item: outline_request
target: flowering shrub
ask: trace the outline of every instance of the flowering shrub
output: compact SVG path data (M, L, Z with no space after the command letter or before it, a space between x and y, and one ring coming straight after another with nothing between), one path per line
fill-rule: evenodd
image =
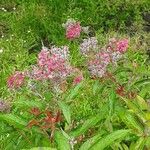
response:
M147 140L149 136L148 111L148 106L146 102L142 97L138 96L136 90L141 88L134 89L134 84L130 87L131 80L135 80L136 83L135 72L125 68L118 70L117 64L121 58L123 59L126 52L128 53L129 42L128 39L111 38L106 45L102 46L96 37L88 37L82 40L82 42L76 40L76 42L72 41L75 39L80 37L81 32L88 34L88 27L81 27L80 22L70 19L62 26L66 29L66 36L68 40L72 40L68 45L58 47L55 45L49 48L43 46L37 57L37 63L31 66L23 72L17 71L10 76L7 81L8 89L14 89L7 92L10 93L10 101L12 104L12 110L10 104L4 101L0 100L0 120L2 120L2 127L10 126L13 131L17 131L17 137L21 132L21 135L18 142L25 140L29 141L35 138L33 145L39 146L44 145L48 146L57 145L59 150L82 149L104 149L108 147L114 148L119 144L119 148L123 149L129 146L128 143L140 150L139 141L143 144L143 141ZM72 54L70 50L72 43L74 47L73 51L79 49L80 56L85 58L81 65L73 66L70 60L71 60ZM97 134L97 129L99 129L103 132ZM119 63L120 67L124 67L122 63ZM134 142L131 140L134 134ZM3 122L7 122L9 124L3 124ZM133 79L127 76L133 76ZM144 89L141 94L145 93ZM136 85L141 84L137 82ZM25 137L24 140L20 138Z

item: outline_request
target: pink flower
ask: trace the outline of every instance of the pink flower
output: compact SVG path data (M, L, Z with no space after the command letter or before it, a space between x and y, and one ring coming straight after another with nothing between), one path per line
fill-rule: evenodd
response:
M110 54L108 52L102 51L104 52L99 52L97 55L97 59L100 59L101 63L106 64L104 65L108 65L111 61Z
M67 27L66 31L66 35L67 39L73 40L72 39L80 37L81 29L80 23L78 21L77 23L71 24Z
M117 47L117 51L121 52L122 53L126 52L126 51L128 47L128 39L124 39L122 40L121 40L116 43Z
M85 39L84 38L83 43L80 44L80 51L82 55L87 56L90 54L88 53L95 51L96 48L97 50L98 46L98 39L97 41L96 37L90 37L92 38Z
M24 82L25 77L24 73L18 71L16 72L8 78L7 83L8 87L11 88L19 88L21 85L22 87L22 85Z
M53 82L59 82L60 80L64 80L66 77L70 75L72 68L69 63L68 60L69 54L69 50L67 46L63 46L59 48L57 47L53 47L49 50L44 48L41 51L38 55L37 65L34 66L30 72L28 72L28 74L29 78L37 80L51 80Z
M40 66L44 66L48 60L48 57L50 53L47 49L42 49L40 53L38 55L38 65Z
M80 83L83 79L83 75L79 75L75 77L73 81L73 84L76 85Z
M90 61L88 67L89 71L91 75L97 77L101 77L99 78L103 77L106 71L106 69L107 65L103 63L102 63L97 59L93 59L95 60Z
M65 59L67 62L70 56L69 47L67 46L63 46L59 47L53 46L50 50L50 51L52 55L56 55L63 59Z

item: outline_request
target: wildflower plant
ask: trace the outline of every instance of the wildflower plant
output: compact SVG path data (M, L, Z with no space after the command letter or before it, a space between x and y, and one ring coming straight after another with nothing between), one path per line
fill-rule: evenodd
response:
M0 120L2 120L2 127L6 126L10 127L10 139L13 135L11 131L15 132L18 147L24 148L41 147L57 147L61 150L70 150L76 149L87 150L98 149L102 150L108 148L116 149L116 147L122 149L133 148L139 149L142 147L148 147L145 141L149 141L149 118L149 107L145 99L138 95L137 92L141 87L135 85L141 84L136 81L135 75L131 69L127 69L119 70L120 60L124 58L125 53L128 53L129 42L128 38L111 38L105 45L101 45L97 37L89 37L88 32L88 27L82 27L80 22L70 18L63 26L67 32L63 34L68 40L69 45L61 46L54 45L50 47L43 46L38 54L36 63L30 66L23 71L17 71L8 77L7 82L8 91L11 92L9 99L12 105L0 99ZM70 44L77 44L76 49L85 60L81 66L73 66L70 60L72 53ZM132 75L135 83L130 88L129 75ZM86 33L86 38L82 40L81 32ZM24 147L22 145L22 141L30 143ZM4 141L8 142L9 137L4 137ZM119 73L120 78L123 76L125 80L117 78ZM114 64L119 64L118 66L114 67ZM125 67L122 62L121 67ZM77 42L73 42L75 38Z

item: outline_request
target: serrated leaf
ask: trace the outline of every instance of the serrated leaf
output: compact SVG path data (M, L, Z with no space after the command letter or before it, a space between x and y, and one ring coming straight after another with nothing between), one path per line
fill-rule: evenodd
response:
M66 138L65 137L60 131L55 131L54 136L55 142L56 140L58 150L71 150L70 143L69 145L69 140Z
M61 109L68 124L72 123L71 122L71 114L70 109L68 105L61 101L58 101L58 104Z
M143 120L144 123L145 121L145 115L143 111L142 111L138 105L139 104L137 104L133 101L132 101L129 99L123 98L122 96L122 98L125 102L129 109L133 111L131 112L133 112L142 120Z
M130 131L131 130L117 130L119 131L115 131L101 139L93 146L92 147L90 150L102 150L107 147L114 143L116 140L120 140L126 136L129 135Z

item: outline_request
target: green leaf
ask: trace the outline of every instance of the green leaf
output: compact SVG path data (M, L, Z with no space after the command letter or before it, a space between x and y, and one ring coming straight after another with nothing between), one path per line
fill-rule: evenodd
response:
M43 132L36 127L34 127L31 129L26 128L28 123L29 122L27 122L23 119L13 114L0 114L0 121L4 121L8 123L9 125L14 127L15 128L21 129L25 131L33 131L37 133L41 133Z
M136 142L134 146L134 149L137 150L144 150L144 145L145 147L146 141L147 139L144 137L140 137Z
M148 110L148 106L146 102L143 98L138 95L137 96L137 102L139 106L142 110Z
M21 107L26 108L30 108L35 107L42 108L43 106L42 102L40 102L36 100L25 100L24 98L22 99L16 100L13 104L18 107L18 106Z
M123 98L122 96L122 98L125 102L129 109L133 111L131 112L134 112L139 118L145 122L145 115L143 111L141 110L139 105L135 102L129 99Z
M58 149L47 147L33 147L35 148L27 149L21 149L24 150L56 150Z
M101 133L97 135L96 135L93 137L89 139L85 142L83 143L79 149L80 150L89 150L96 142L102 138L102 133Z
M120 112L120 114L119 115L123 122L130 128L136 131L136 134L138 130L138 133L142 134L144 131L144 127L140 120L139 119L136 115L128 111L123 111L125 112Z
M107 147L114 143L116 140L120 140L126 136L129 135L130 131L131 130L117 130L119 131L115 131L101 139L93 146L92 147L90 150L102 150Z
M26 121L19 117L15 115L11 114L0 114L0 120L3 121L7 122L8 124L20 129L22 129L26 127L27 123Z
M139 86L141 86L149 84L150 86L150 78L146 79L143 79L134 83L134 85Z
M70 143L69 145L69 140L66 138L65 137L60 131L55 131L54 136L54 138L57 144L58 150L71 150Z
M70 101L72 99L77 95L83 84L83 82L80 83L73 88L70 92L70 93L66 99L66 101Z
M99 81L97 80L96 80L93 86L93 94L95 95L97 91L100 87Z
M77 137L84 133L90 128L95 126L99 121L103 119L104 116L102 114L101 116L99 115L94 117L93 117L84 122L82 126L76 130L71 132L70 135L74 137Z
M62 111L66 120L67 120L68 124L72 123L71 122L71 114L69 106L64 103L65 102L59 101L58 100L58 104Z
M115 93L113 89L109 97L109 106L110 108L109 115L112 115L114 111L115 107L116 98L116 94Z

